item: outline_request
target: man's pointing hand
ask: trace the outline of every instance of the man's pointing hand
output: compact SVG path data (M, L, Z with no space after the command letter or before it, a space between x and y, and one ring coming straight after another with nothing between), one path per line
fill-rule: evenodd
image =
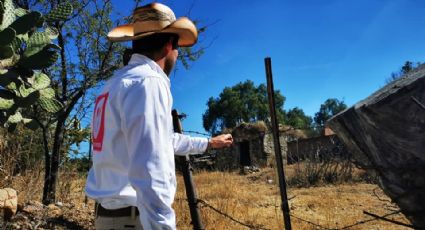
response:
M233 141L232 135L230 134L223 134L215 137L213 137L209 140L208 147L211 148L215 149L218 148L230 147L232 145Z

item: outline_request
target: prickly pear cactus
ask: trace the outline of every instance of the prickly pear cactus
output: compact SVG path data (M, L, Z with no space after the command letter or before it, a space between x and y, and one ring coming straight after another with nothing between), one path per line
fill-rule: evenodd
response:
M50 86L50 77L40 71L49 67L55 63L59 56L58 51L61 49L51 41L57 38L58 32L55 28L47 26L47 23L66 20L71 14L73 10L72 5L68 3L62 4L44 16L40 12L34 11L31 12L21 8L16 8L12 0L0 0L0 124L12 131L16 128L17 124L21 123L28 127L33 129L37 128L37 123L31 119L24 117L22 111L33 106L37 106L51 113L56 113L62 109L62 105L59 101L55 99L55 92Z

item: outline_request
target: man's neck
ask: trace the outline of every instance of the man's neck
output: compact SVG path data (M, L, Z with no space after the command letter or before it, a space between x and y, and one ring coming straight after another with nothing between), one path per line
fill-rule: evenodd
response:
M161 57L161 55L154 54L150 53L143 53L141 54L147 57L157 63L159 67L163 70L164 70L165 64L165 57Z

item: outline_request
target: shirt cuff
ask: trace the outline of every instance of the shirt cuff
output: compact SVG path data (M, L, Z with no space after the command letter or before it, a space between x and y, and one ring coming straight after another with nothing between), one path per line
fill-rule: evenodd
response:
M201 137L191 137L194 149L199 150L195 152L199 153L197 154L203 153L207 150L209 139Z

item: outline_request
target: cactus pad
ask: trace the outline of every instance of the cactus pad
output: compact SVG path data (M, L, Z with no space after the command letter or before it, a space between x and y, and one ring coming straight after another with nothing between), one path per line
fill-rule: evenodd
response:
M51 41L47 33L43 32L35 32L29 39L27 43L27 48L24 53L23 57L28 57L33 55L42 50L46 45L51 44Z
M55 97L55 93L54 89L50 88L48 88L40 90L40 95L41 97L50 98L50 99Z
M44 110L51 113L56 113L63 109L63 105L59 101L55 99L56 91L50 87L51 79L45 74L34 70L44 69L53 65L58 60L60 47L51 42L59 36L59 32L56 28L46 26L46 21L50 23L66 20L72 13L73 9L71 3L66 3L60 4L44 17L38 12L15 7L13 0L0 0L0 123L10 131L15 130L18 123L22 123L28 128L34 129L38 128L38 123L34 120L22 117L19 111L23 108L27 109L31 106L39 106Z
M23 118L20 112L16 112L14 115L10 116L9 117L7 121L8 123L12 123L15 124L21 122Z
M57 52L56 51L58 46L57 46L53 44L48 44L50 45L45 46L41 51L35 54L25 58L21 58L20 62L19 60L19 65L26 68L35 69L41 69L46 68L50 66L56 62L59 56Z
M11 24L10 27L12 27L16 32L16 34L25 34L31 31L37 24L41 17L42 16L40 12L34 11L20 17Z
M14 101L12 100L11 100L0 98L0 110L5 110L9 109L14 105Z
M50 79L46 74L42 73L35 73L33 78L32 87L37 90L39 90L47 88L50 84Z
M40 91L35 91L31 93L26 97L24 98L19 97L15 99L15 103L20 107L28 107L36 103L38 100L40 96Z
M4 2L0 1L0 26L2 24L4 11L3 3Z
M15 55L17 54L13 55L11 58L5 59L0 59L0 69L6 69L6 68L14 66L19 60L19 55Z
M16 9L15 10L15 15L19 17L21 17L27 14L28 14L28 10L22 8L18 8Z
M16 33L13 29L8 27L9 28L7 28L0 32L0 46L2 46L9 45L14 39L16 35Z
M10 46L0 46L0 59L6 59L11 58L14 54L13 48Z
M3 3L3 17L0 26L0 30L7 28L10 25L14 22L16 17L14 12L15 10L15 8L12 0L4 0Z
M55 113L61 110L62 108L62 104L58 101L54 99L52 99L40 97L38 100L38 102L42 108L48 112Z
M45 20L49 22L62 21L66 20L72 13L73 9L72 5L69 3L65 3L58 5L58 6L45 16Z
M35 89L31 88L24 87L26 86L23 83L19 88L19 92L22 98L23 97L28 97L31 93L35 91Z
M45 30L46 35L47 33L48 38L52 39L56 39L58 37L59 33L59 32L56 28L52 27L47 27Z
M11 45L14 51L17 52L20 47L21 49L22 41L20 38L16 37L15 38L11 43Z

